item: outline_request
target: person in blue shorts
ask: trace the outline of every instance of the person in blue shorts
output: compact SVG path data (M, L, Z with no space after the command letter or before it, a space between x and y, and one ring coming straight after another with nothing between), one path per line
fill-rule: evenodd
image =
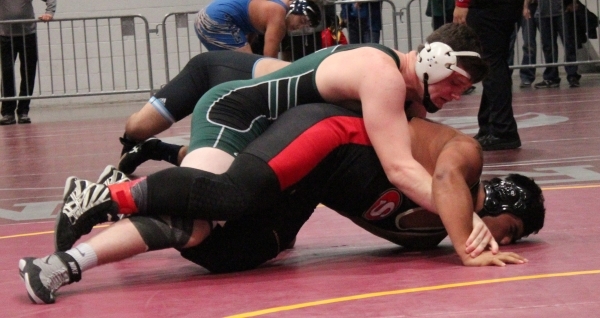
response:
M233 50L252 53L250 40L259 35L264 35L264 44L263 55L271 57L278 57L281 42L287 32L307 27L316 26L321 22L321 14L319 6L313 0L215 0L198 13L195 22L195 30L201 42L209 51L216 50Z

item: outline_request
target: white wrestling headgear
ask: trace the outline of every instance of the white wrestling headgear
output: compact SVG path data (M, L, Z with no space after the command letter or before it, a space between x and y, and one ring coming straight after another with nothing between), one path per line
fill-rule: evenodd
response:
M451 75L453 71L458 73L470 79L470 75L464 70L457 66L457 56L471 56L481 58L478 53L470 51L464 51L456 52L447 44L440 42L434 42L430 44L425 42L425 46L417 55L416 72L420 80L423 82L425 73L428 75L427 81L430 85L441 81Z

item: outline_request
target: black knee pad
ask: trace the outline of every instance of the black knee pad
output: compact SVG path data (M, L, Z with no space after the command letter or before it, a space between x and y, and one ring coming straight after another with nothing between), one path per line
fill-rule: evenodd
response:
M193 229L194 220L190 218L175 217L167 216L162 217L154 216L148 216L133 215L129 219L136 228L150 251L171 248L181 248L189 242Z

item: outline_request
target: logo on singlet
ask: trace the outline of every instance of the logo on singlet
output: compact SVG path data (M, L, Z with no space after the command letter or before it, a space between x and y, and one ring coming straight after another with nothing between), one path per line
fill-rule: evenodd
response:
M382 220L388 216L399 207L402 202L402 195L395 189L390 189L383 193L380 197L362 216L366 219L372 221Z

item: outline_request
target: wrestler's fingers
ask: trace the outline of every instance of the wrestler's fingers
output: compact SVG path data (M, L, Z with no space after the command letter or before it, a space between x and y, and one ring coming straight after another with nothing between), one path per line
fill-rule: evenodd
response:
M473 216L473 229L466 241L466 245L467 247L465 251L469 254L476 250L485 239L485 237L489 231L487 227L481 219L475 214ZM478 251L477 255L481 252L482 251ZM487 242L484 244L487 245Z
M503 267L507 265L502 261L502 260L498 258L494 258L492 261L493 264L497 266Z
M498 254L499 252L499 245L492 235L491 236L491 231L489 234L491 238L490 242L489 243L490 249L493 254Z
M471 257L476 257L480 254L490 246L490 250L494 255L498 253L499 249L496 242L491 233L486 226L486 230L482 239L476 249L471 253ZM496 246L495 251L494 249L494 245Z
M515 264L524 264L528 262L529 261L525 258L515 253L511 252L506 252L508 253L500 253L496 255L497 259L499 259L506 263Z

